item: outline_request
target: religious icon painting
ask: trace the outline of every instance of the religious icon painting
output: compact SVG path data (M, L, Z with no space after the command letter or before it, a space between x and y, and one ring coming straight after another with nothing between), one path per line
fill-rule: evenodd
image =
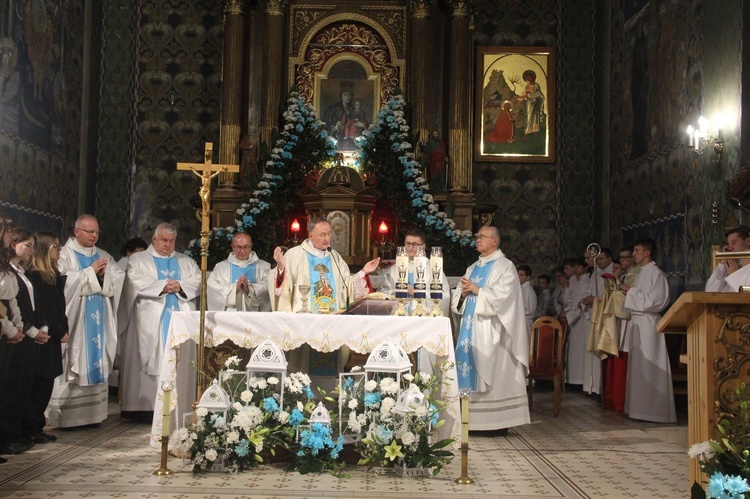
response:
M480 46L477 50L477 77L475 127L475 159L479 161L508 162L554 162L555 112L555 53L553 47L494 47Z

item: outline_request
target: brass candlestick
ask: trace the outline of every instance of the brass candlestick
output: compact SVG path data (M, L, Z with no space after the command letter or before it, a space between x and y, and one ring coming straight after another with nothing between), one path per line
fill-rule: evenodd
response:
M423 306L423 299L416 299L416 305L413 311L412 312L412 316L419 317L426 316L427 314Z
M455 480L456 483L461 484L473 484L475 481L468 476L468 453L469 447L468 443L469 421L469 402L470 390L466 388L462 388L460 391L462 414L462 427L461 450L461 476Z
M174 473L167 466L168 449L169 441L169 429L171 414L171 408L170 404L171 398L172 384L168 382L162 383L163 399L162 421L161 456L160 468L154 471L152 475L159 476L164 476L171 475Z
M405 317L409 315L405 307L404 303L404 299L400 298L398 300L398 305L396 309L393 314L395 316L401 316Z
M442 298L441 294L431 293L431 298L433 305L428 316L433 317L440 317L444 316L439 306L441 298Z

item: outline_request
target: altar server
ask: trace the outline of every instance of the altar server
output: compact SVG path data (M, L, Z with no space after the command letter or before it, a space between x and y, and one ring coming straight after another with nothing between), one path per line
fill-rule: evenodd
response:
M530 333L537 307L537 296L530 282L532 275L531 267L527 265L521 265L517 267L517 271L520 283L527 327L529 333Z
M727 277L733 274L742 267L743 261L736 259L729 259L719 262L706 283L705 291L710 292L726 292L737 291L738 287L730 288L726 281ZM750 227L742 225L729 230L725 232L727 243L722 250L729 252L738 252L747 251L750 246ZM736 284L739 284L744 280L735 276Z
M629 336L630 340L624 412L634 419L665 423L676 423L676 416L669 358L664 335L656 332L656 325L660 317L659 313L669 304L669 286L666 277L653 260L656 250L656 243L648 237L635 242L633 254L635 261L641 268L632 287L625 284L621 284L621 291L626 294L623 309L631 313Z

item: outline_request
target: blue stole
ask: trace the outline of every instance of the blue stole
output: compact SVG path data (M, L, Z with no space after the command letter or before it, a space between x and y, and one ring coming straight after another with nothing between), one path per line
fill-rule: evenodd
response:
M332 257L330 254L320 258L307 252L310 285L311 309L312 313L332 313L337 312L336 285L332 270Z
M104 297L99 293L84 297L84 311L85 347L86 365L88 384L93 385L104 384L105 380L103 369L104 316ZM97 252L89 257L74 251L81 271L87 268L100 258Z
M177 258L173 256L168 258L161 258L153 257L157 271L158 280L164 280L169 279L178 280L181 278ZM165 296L165 304L160 321L161 325L162 346L166 344L171 317L172 312L179 310L179 301L175 293L167 293Z
M244 268L234 264L230 264L230 284L237 282L242 275L244 275L249 283L256 283L256 263L252 263L245 267Z
M461 321L456 353L456 362L458 374L458 380L459 388L467 388L472 391L476 391L477 382L476 375L476 366L473 353L473 337L475 326L475 312L477 299L477 295L472 294L468 294L466 298L465 306ZM494 260L483 266L475 265L470 276L471 281L475 283L478 287L483 288L487 278L490 274L496 260Z

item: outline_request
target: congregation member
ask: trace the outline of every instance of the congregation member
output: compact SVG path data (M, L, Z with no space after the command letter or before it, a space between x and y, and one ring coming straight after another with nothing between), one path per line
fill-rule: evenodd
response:
M299 245L290 249L285 254L281 247L275 247L273 257L277 265L269 275L269 293L274 311L296 312L302 309L302 299L304 294L300 292L299 285L309 285L308 302L308 310L313 313L335 313L346 308L352 302L368 293L369 289L365 277L377 269L380 259L371 260L354 276L350 275L349 267L337 251L331 248L331 224L324 218L313 218L308 225L308 238Z
M630 312L629 344L628 364L624 410L630 418L661 423L675 423L676 417L670 363L664 335L657 332L656 327L661 312L669 303L669 286L666 277L653 260L656 253L656 243L650 238L638 239L634 244L633 256L640 269L633 285L621 284L621 292L626 295L623 309Z
M15 345L13 355L9 367L9 375L14 378L15 390L2 396L11 396L15 410L13 416L18 442L26 445L42 442L36 439L35 411L33 402L34 392L34 382L38 360L38 346L47 343L49 339L48 327L41 324L38 319L33 285L26 275L26 268L31 261L35 242L32 234L25 229L16 227L12 229L10 239L10 263L16 277L18 288L16 299L22 321L23 339Z
M37 346L38 361L33 383L32 403L33 407L33 417L31 421L33 428L33 441L42 444L58 440L56 435L44 431L46 420L45 413L52 395L55 379L63 373L62 345L67 343L69 338L67 317L65 312L66 302L64 289L66 277L61 275L58 269L58 263L60 252L60 242L57 236L51 232L39 231L34 234L35 243L32 261L26 275L33 286L37 322L48 328L49 340L45 343Z
M529 340L519 278L515 267L499 248L500 236L498 230L491 226L483 226L476 235L476 243L479 259L469 267L452 295L452 310L461 317L456 356L459 388L471 390L470 401L471 405L469 430L501 430L500 434L507 433L507 428L530 423L526 387L526 378L528 371Z
M121 258L116 262L123 272L127 272L127 266L129 258L132 254L144 251L148 248L148 244L141 237L136 237L127 241L123 246L121 250Z
M404 238L404 243L409 261L409 266L407 276L408 283L407 288L407 293L411 298L414 293L414 261L418 248L425 248L426 244L426 236L422 231L415 229L410 229L406 231ZM398 270L395 265L392 265L385 276L383 286L378 290L384 293L392 296L396 291L396 284L398 280ZM450 311L450 288L445 274L441 272L442 286L442 298L439 303L439 307L444 316L449 317ZM427 297L429 297L429 291L432 280L431 272L426 272L427 288ZM424 307L427 312L431 311L433 304L432 300L426 300Z
M603 275L608 274L612 275L612 268L613 254L611 249L603 247L594 260L595 267L590 277L589 285L584 297L581 302L584 308L585 314L589 322L591 321L594 298L602 299L605 292L605 280ZM601 359L594 353L595 349L591 326L588 326L585 349L583 356L583 391L588 394L601 395Z
M268 289L268 274L271 267L269 263L259 259L257 255L252 249L253 244L251 236L244 232L238 232L233 235L231 247L232 252L225 261L217 263L207 281L207 304L209 310L226 311L271 311L271 307Z
M19 282L10 259L15 256L15 251L11 246L13 239L13 232L8 219L4 219L0 225L0 232L2 236L0 251L0 301L5 309L1 320L3 337L0 341L0 454L6 455L23 453L34 446L34 442L29 438L24 437L22 431L22 422L23 414L19 414L22 398L18 398L18 391L26 388L27 381L19 376L29 375L28 370L16 371L17 357L21 359L21 367L25 366L23 358L30 343L24 332L25 327L17 300L20 289ZM6 462L4 458L0 462Z
M550 276L546 274L542 274L537 279L538 294L537 297L537 305L534 317L536 319L543 316L551 316L556 317L557 313L553 305L552 296L550 288L551 282Z
M527 332L530 333L537 307L537 297L531 283L532 273L531 269L529 265L521 265L516 268L521 287L522 301L523 302L525 318L527 326Z
M573 389L578 390L582 389L584 378L584 364L583 359L586 352L586 343L588 335L589 321L584 312L581 302L587 292L589 283L588 265L583 257L579 257L570 262L566 261L564 268L570 283L570 290L565 310L568 326L569 335L566 368L567 377L566 382Z
M99 223L93 215L84 214L77 219L74 226L74 237L69 238L61 250L58 265L60 271L65 277L66 314L68 321L70 337L63 355L63 375L56 378L47 416L52 426L64 428L97 425L107 418L108 378L112 369L117 348L116 308L115 297L118 288L122 286L124 274L110 254L96 246L99 236Z
M121 380L121 407L124 416L149 419L156 398L158 377L163 353L166 343L172 311L196 310L196 300L200 295L201 272L193 259L174 250L177 233L175 227L168 223L161 223L155 229L151 244L146 251L131 255L128 265L127 279L121 305L118 324L123 344L122 350L123 362Z

